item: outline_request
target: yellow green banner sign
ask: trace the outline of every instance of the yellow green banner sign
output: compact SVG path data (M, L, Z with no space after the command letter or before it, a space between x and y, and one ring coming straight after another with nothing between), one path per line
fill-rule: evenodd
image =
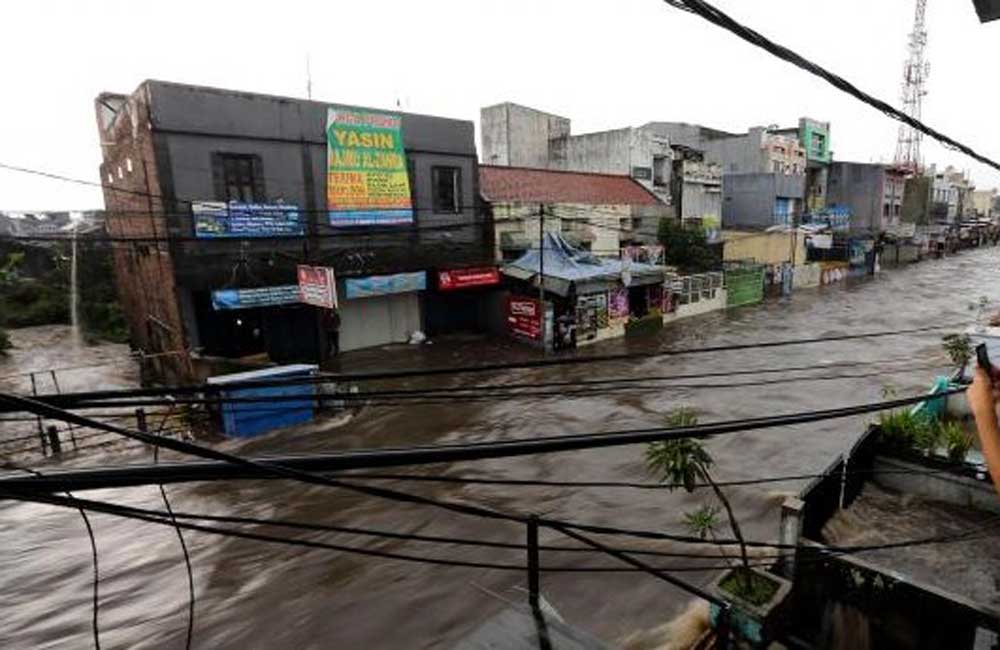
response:
M332 106L328 108L326 136L328 144L327 203L330 226L401 224L413 222L413 211L405 152L402 139L402 120L399 115L367 112L349 108Z

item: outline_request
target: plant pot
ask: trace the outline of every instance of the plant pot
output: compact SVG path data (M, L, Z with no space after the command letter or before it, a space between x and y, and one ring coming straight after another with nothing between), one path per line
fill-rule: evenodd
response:
M734 635L747 641L754 648L763 647L773 639L778 629L784 603L791 590L792 582L762 570L751 568L752 573L777 585L775 592L767 602L760 604L751 603L731 593L722 587L734 573L736 569L725 572L712 582L709 588L715 595L731 604L729 628ZM720 618L721 608L715 604L710 605L710 620L712 627L716 628Z

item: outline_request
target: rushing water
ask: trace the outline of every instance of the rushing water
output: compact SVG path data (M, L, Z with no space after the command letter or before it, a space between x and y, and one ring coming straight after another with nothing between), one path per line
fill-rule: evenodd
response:
M364 409L348 422L318 423L243 442L227 441L220 448L242 454L327 451L352 448L509 439L662 425L664 413L681 404L697 408L704 422L873 402L889 382L903 395L925 390L933 374L947 367L934 334L506 372L502 374L412 380L394 385L436 387L716 371L873 360L876 365L828 372L838 379L731 388L620 392L594 397L523 397L516 400ZM415 564L186 532L193 560L198 596L195 648L448 648L505 604L489 592L522 600L525 574ZM670 325L657 339L613 342L587 352L641 351L659 346L694 347L967 322L975 315L967 307L983 295L998 303L997 249L985 249L885 273L859 285L798 291L793 298ZM35 505L4 503L0 505L0 575L4 575L4 600L0 607L0 648L86 648L90 643L91 560L79 514ZM101 561L101 631L105 648L183 648L187 601L186 577L174 530L94 514ZM522 543L525 531L514 526L284 482L246 482L168 486L175 510L280 518ZM391 486L432 496L592 523L682 531L681 515L708 495L619 489L528 488L398 483ZM660 627L688 606L688 595L654 578L631 573L548 574L542 576L543 592L568 621L610 642ZM819 472L861 433L864 417L720 436L710 442L719 480ZM629 447L417 468L421 474L560 480L646 480L641 447ZM459 339L418 347L400 347L343 356L343 370L479 363L496 357L521 358L535 353L512 343ZM75 365L125 356L122 346L89 347L71 354L63 328L13 332L21 348L8 363L0 361L0 375L50 366ZM799 482L728 489L749 538L775 539L782 496L801 487ZM270 529L264 532L457 559L523 563L522 553L462 547L442 547ZM134 371L126 364L68 374L70 389L135 382ZM96 491L90 497L160 509L156 488ZM615 565L611 559L545 552L544 566ZM148 462L148 455L107 454L66 461L78 464ZM660 560L661 567L704 564L703 560ZM693 583L706 584L713 573L684 573ZM542 543L568 543L545 530Z

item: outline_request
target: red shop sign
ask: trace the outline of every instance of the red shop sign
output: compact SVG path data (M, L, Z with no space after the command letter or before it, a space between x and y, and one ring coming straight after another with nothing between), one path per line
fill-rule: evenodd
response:
M453 290L471 287L496 285L500 283L500 273L496 267L475 268L438 271L438 286L440 290Z
M513 334L536 340L541 340L541 313L538 300L530 298L511 296L508 301L507 318L509 330Z

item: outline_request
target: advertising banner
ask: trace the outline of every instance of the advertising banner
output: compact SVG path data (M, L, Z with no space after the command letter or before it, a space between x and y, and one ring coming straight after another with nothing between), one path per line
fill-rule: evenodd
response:
M345 294L347 299L353 299L426 290L426 271L380 276L371 276L364 278L349 279L345 280Z
M193 202L192 209L195 238L237 238L287 236L291 237L304 235L304 224L297 206L282 204L260 204L233 201L229 202Z
M282 285L278 286L244 289L226 289L214 291L211 294L213 309L217 310L230 310L299 303L299 285Z
M334 269L326 267L317 267L300 265L296 268L300 292L300 301L305 304L328 309L335 309L338 305Z
M609 301L609 316L612 320L619 319L627 319L630 315L628 295L628 291L625 287L620 287L610 292Z
M336 106L328 108L326 134L328 145L327 172L327 205L330 226L348 226L406 224L413 223L413 209L402 134L402 118L398 115L366 112Z
M509 331L513 334L535 340L542 340L542 322L539 301L532 298L516 296L511 296L508 301L507 317Z
M481 268L475 268L438 271L438 286L440 290L454 290L472 287L496 285L500 283L500 273L496 267L485 267Z

